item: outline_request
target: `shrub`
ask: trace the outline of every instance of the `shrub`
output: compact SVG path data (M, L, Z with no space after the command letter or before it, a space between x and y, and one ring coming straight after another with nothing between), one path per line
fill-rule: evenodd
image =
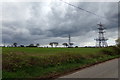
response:
M120 48L115 46L113 46L107 49L104 49L100 52L103 54L108 55L112 55L110 56L115 55L120 55Z
M108 50L104 49L100 52L103 54L108 55L113 55L113 52L112 52Z

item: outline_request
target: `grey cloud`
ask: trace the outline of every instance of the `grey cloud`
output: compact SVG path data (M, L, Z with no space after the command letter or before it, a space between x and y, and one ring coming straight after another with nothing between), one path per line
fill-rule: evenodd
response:
M61 42L67 41L66 38L69 35L67 34L71 34L72 37L75 37L73 41L77 43L82 41L84 43L88 43L90 39L92 42L90 43L94 43L93 41L96 36L95 33L95 31L97 35L97 24L101 21L105 26L109 32L117 29L117 22L118 14L117 10L116 3L71 3L73 4L80 7L93 12L99 15L106 17L106 19L102 19L97 17L97 16L84 12L86 11L78 10L78 9L68 5L61 2L60 3L54 2L49 4L49 3L42 2L40 3L34 3L30 2L32 3L18 3L19 5L13 5L10 3L6 3L12 5L6 5L6 4L3 6L11 7L10 10L7 11L7 7L3 8L5 14L3 15L3 19L5 16L6 20L3 20L3 31L2 35L3 39L4 40L8 43L18 42L21 43L25 44L36 43L38 42L42 44L46 44L52 41L53 40ZM18 12L13 12L15 11L11 9L17 9ZM7 20L6 14L8 17L9 15L10 20ZM77 38L81 39L82 38L86 40L79 40L78 42ZM116 33L112 32L109 34L115 34L116 36ZM116 22L111 22L110 20L114 20ZM13 15L12 14L12 13L17 13ZM24 8L23 10L20 8ZM113 11L110 10L115 10ZM10 16L9 14L10 12Z

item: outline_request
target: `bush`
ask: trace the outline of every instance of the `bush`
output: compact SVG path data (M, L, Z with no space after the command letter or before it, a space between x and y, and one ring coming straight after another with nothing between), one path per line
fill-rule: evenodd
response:
M118 55L120 55L120 47L115 47L114 45L113 49L114 53Z
M120 48L115 46L111 46L113 47L109 47L109 49L104 49L100 52L103 54L110 55L112 56L113 55L120 55Z
M103 49L101 52L103 54L107 55L111 55L112 57L113 54L114 53L108 50Z

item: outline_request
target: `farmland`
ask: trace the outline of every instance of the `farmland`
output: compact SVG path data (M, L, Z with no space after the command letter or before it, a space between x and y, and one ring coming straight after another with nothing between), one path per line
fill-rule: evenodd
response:
M46 78L51 77L55 75L58 75L75 70L75 69L80 68L93 64L104 61L109 59L116 58L120 56L116 51L109 47L110 48L32 48L26 47L28 48L22 47L11 47L9 48L2 48L3 64L3 78Z

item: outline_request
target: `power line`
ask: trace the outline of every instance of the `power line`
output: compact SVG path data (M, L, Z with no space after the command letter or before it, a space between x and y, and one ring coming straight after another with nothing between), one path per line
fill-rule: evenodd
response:
M97 14L92 12L79 7L69 3L62 0L59 1L65 2L64 3L74 7L84 11L91 14L99 17L102 18L107 19L105 17L98 15Z

